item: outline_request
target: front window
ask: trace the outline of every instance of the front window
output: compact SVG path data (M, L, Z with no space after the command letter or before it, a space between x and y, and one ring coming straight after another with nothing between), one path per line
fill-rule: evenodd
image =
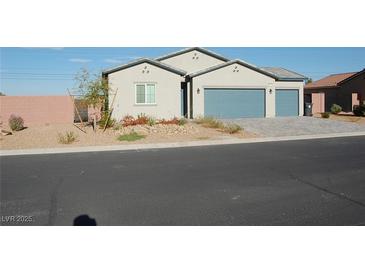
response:
M145 83L147 84L137 84L136 87L136 104L155 104L155 91L156 89L155 84L149 84Z

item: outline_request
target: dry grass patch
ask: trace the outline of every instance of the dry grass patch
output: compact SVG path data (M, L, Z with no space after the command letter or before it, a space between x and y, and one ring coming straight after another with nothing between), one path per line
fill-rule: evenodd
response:
M243 130L242 127L236 124L228 124L224 126L222 130L227 133L232 134L238 133L239 132Z
M220 121L219 121L212 117L206 116L208 117L200 117L194 120L194 122L205 127L210 128L215 128L215 129L219 128L223 128L224 126L224 124Z
M236 124L232 123L225 124L222 122L212 117L208 117L210 116L206 117L201 117L194 120L194 122L205 127L209 128L218 129L222 131L223 132L231 134L237 133L243 130L242 127Z
M71 131L68 131L64 134L59 133L58 136L58 142L62 144L70 144L76 141L77 139L77 137L75 133Z

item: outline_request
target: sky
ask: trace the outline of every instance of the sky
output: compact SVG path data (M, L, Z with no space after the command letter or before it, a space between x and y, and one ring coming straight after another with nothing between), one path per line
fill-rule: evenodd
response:
M131 48L122 47L118 48L65 47L57 48L0 48L0 91L8 95L65 95L68 89L73 90L76 85L74 77L83 67L94 73L99 73L103 70L130 62L137 58L146 57L153 58L179 50L184 48L170 48L166 47L152 48L143 48L139 47ZM336 73L360 71L365 68L365 48L302 48L296 47L288 48L250 47L220 48L208 47L206 48L230 59L240 59L260 67L283 67L297 72L315 80L322 78L327 75Z

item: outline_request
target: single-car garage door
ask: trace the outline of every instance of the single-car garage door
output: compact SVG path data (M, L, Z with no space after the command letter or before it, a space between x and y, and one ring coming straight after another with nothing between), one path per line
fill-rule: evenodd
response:
M234 118L257 117L265 117L265 89L234 89L230 88L218 89L206 88L208 89L204 89L204 116L211 116L219 118Z
M276 92L275 97L276 107L275 105L276 112L276 116L298 116L299 114L299 91L294 89L277 89Z

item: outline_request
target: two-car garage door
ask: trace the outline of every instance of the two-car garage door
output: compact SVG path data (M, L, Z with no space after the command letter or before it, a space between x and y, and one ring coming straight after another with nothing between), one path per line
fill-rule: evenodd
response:
M222 88L218 89L208 88L204 90L204 116L211 116L219 118L234 118L257 117L265 117L265 89L244 89Z
M204 91L204 116L212 116L218 118L254 118L265 117L265 89L245 89L223 88L206 88ZM299 116L299 91L295 89L275 89L275 116Z

